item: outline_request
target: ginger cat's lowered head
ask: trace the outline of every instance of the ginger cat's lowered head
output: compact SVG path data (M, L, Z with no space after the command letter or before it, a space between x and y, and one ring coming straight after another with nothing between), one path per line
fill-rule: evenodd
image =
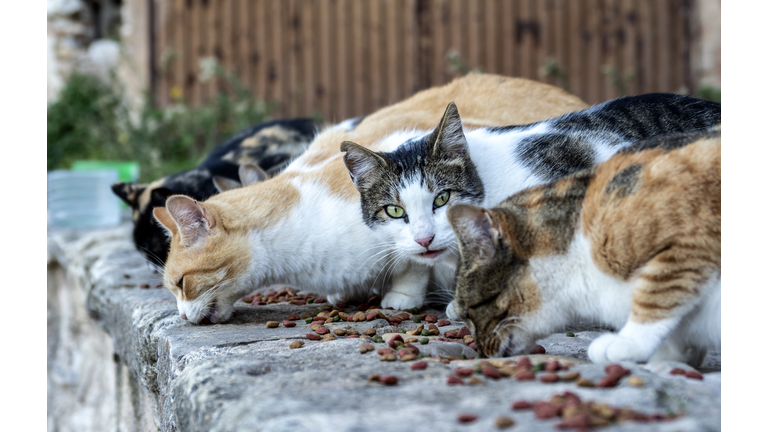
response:
M508 356L526 352L537 340L580 320L596 320L620 331L616 334L606 334L593 341L587 353L593 362L676 360L699 366L708 348L720 348L720 139L718 130L669 138L668 144L635 153L626 150L594 168L551 183L522 191L491 209L459 204L448 209L448 216L459 240L461 255L455 300L449 307L468 322L480 350L487 356Z
M155 208L155 217L172 235L171 247L164 271L164 284L176 297L180 315L191 322L224 322L230 318L236 300L262 286L280 283L328 296L331 302L346 298L368 296L373 288L385 293L392 279L404 270L382 253L384 248L364 223L360 211L360 198L343 163L339 146L343 141L352 140L366 147L396 131L409 128L430 129L451 99L461 104L468 121L477 126L498 126L531 121L532 116L544 119L587 107L583 102L557 88L532 81L488 75L470 75L443 86L423 91L406 100L366 117L353 130L329 129L320 133L305 152L277 176L262 182L218 194L201 203L182 195L170 196L164 208Z

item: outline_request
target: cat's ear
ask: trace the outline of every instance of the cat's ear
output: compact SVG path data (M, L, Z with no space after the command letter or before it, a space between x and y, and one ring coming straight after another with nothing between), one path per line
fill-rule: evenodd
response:
M353 181L358 188L364 188L370 185L380 176L381 172L387 165L386 160L376 153L351 141L346 141L341 144L340 150L345 153L343 160L351 176Z
M257 183L266 180L268 177L267 173L257 165L250 163L246 163L239 166L238 172L240 181L230 179L226 177L218 176L214 176L212 180L216 188L220 193L230 190Z
M459 115L458 110L454 102L451 102L446 109L440 123L433 133L433 145L432 154L435 155L442 153L455 157L463 158L468 156L468 147Z
M166 230L169 235L174 236L178 235L178 230L176 224L173 220L165 207L155 207L153 210L153 215L159 224Z
M494 219L491 211L480 207L466 204L455 204L448 208L447 217L457 237L462 255L471 257L471 259L486 263L490 262L496 254L496 244L500 236L498 225Z
M138 199L142 192L146 189L147 185L134 183L119 182L112 185L111 187L114 193L133 209L138 211Z
M180 241L182 246L189 247L194 245L208 236L213 225L213 220L207 210L195 200L184 195L173 195L166 202L165 208L171 220L163 219L164 215L160 208L155 208L153 212L158 221L171 231L172 235L180 234Z

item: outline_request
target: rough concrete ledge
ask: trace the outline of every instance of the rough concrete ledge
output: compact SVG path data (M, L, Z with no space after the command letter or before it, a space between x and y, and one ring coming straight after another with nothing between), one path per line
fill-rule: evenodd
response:
M557 430L558 419L538 420L532 411L511 411L510 402L545 400L569 390L584 399L650 414L675 414L679 417L661 422L624 422L599 429L607 431L720 431L721 412L720 353L709 354L702 381L668 373L673 368L691 369L685 365L672 363L642 365L622 364L645 383L637 388L624 379L614 388L585 388L568 381L549 384L505 378L494 380L479 375L482 385L447 385L446 380L458 367L474 367L480 360L429 361L426 370L411 370L408 362L382 362L375 352L359 354L360 339L339 339L327 342L308 341L309 325L299 320L294 328L266 328L266 321L284 319L290 314L320 310L321 305L300 306L281 304L262 306L238 305L230 324L194 326L178 318L174 297L164 288L155 288L162 276L147 265L130 241L130 225L94 231L48 231L48 431L68 431L301 431L310 430L365 431L396 429L398 425L415 430L464 431L495 431L494 420L503 415L516 421L511 430ZM605 375L603 367L586 361L586 347L603 330L585 325L573 328L576 338L559 333L539 342L548 351L546 356L530 356L534 362L555 358L573 363L571 369L596 382ZM379 335L394 330L384 319L367 322L329 324L328 328L378 329ZM459 343L432 343L419 348L440 355L458 355ZM398 384L390 387L366 379L373 374L398 376ZM461 413L477 414L477 420L464 425L456 420ZM292 340L305 340L304 348L290 350L288 346ZM418 325L406 320L398 327L408 329ZM462 322L454 322L440 331L461 327ZM446 318L442 310L427 310L441 317Z

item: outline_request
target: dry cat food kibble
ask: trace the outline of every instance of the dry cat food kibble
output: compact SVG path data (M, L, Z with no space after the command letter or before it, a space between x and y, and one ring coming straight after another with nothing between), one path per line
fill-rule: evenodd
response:
M692 371L687 371L685 374L685 376L689 378L703 380L703 375L700 373L696 371L690 370Z
M471 386L485 385L485 382L481 379L476 376L471 376L468 381L468 384Z
M290 349L294 349L301 348L304 344L304 342L302 341L294 341L290 343L289 347Z
M380 355L392 354L395 352L394 349L390 348L381 348L377 350L377 354Z
M376 348L373 345L365 343L359 345L359 352L362 354L366 353L370 351L372 351Z
M379 360L382 361L394 361L398 358L396 354L392 353L393 354L386 354L381 356Z
M514 375L515 378L519 381L525 381L534 380L535 378L535 373L532 371L521 371Z
M329 334L324 335L321 340L321 341L325 342L335 340L336 338L334 335L329 333Z
M379 382L386 385L396 385L398 382L398 378L395 376L380 376L379 378Z
M617 364L611 364L604 367L604 371L608 374L600 380L597 385L598 388L615 387L618 383L624 376L628 375L632 372Z
M447 384L450 385L464 385L464 382L459 378L453 375L449 375L447 379Z
M505 429L510 427L514 425L515 424L514 420L508 417L504 416L500 416L495 419L494 423L496 428L501 429Z
M338 336L342 336L346 335L346 330L342 329L335 329L334 328L333 333Z
M460 368L455 370L454 373L458 376L462 377L466 377L472 375L475 371L471 368L468 367L464 368Z
M372 328L370 328L368 329L363 331L363 334L368 336L372 336L376 335L376 330Z
M595 385L593 381L584 378L580 378L576 381L576 385L580 387L585 387L590 388L595 387Z
M546 354L546 351L544 347L540 345L535 345L531 353L532 354Z
M422 360L414 363L410 366L411 370L418 370L425 369L427 366L427 362Z
M307 333L306 335L307 339L312 340L321 340L322 338L322 337L316 334L312 333Z
M448 326L446 325L451 325L451 322L448 320L438 320L437 322L437 326L439 327Z
M315 329L316 333L320 335L325 335L329 333L330 333L330 329L327 328L322 326L320 326Z
M275 328L279 326L279 322L275 321L267 321L266 326L269 328Z
M577 371L571 371L573 372L568 372L561 375L559 375L559 379L563 381L573 381L579 378L581 374Z
M457 420L461 423L469 423L473 422L477 420L478 416L474 414L460 414L457 418Z
M636 387L640 387L645 385L644 380L637 376L631 376L627 378L627 383L632 386Z
M499 379L501 378L501 374L499 373L498 369L491 365L486 365L481 368L481 371L484 376L491 379Z
M553 373L546 373L539 378L540 381L544 383L553 383L558 382L559 378L557 374Z
M294 315L290 315L285 319L288 320L299 320L301 317L297 315L293 314Z
M567 391L554 396L548 401L539 401L535 402L519 401L512 404L513 410L533 409L537 419L547 419L559 417L563 420L554 426L558 429L574 429L583 430L587 428L602 427L628 420L643 422L673 419L677 416L648 415L637 412L627 408L618 408L605 403L587 402L582 402L579 396L571 392Z
M287 320L283 320L282 323L285 327L295 327L296 325L296 323L292 321Z

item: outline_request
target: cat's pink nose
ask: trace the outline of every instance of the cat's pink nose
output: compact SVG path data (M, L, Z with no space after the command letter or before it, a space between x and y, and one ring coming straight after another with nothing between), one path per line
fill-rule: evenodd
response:
M187 320L188 319L186 315L183 313L182 312L181 317L183 320Z
M431 236L427 238L415 239L416 242L422 246L426 248L429 246L434 238L434 235Z

